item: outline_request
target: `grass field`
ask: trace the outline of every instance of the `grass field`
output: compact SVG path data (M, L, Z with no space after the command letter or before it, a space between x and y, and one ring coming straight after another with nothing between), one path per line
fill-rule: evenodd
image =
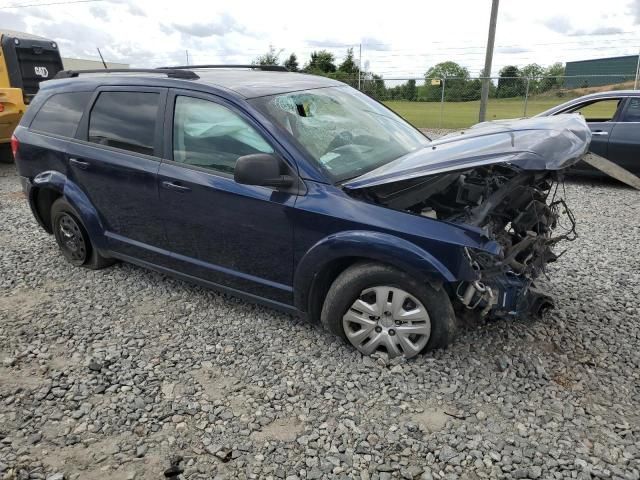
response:
M418 128L466 128L478 122L479 101L459 102L446 102L441 106L441 102L385 101L386 105ZM634 89L634 81L628 81L622 83L564 90L562 97L551 91L533 96L528 98L526 116L529 117L574 98L597 92L626 89ZM524 117L524 97L515 98L489 99L486 120L492 120ZM616 110L617 104L616 99L611 101L599 102L582 109L581 112L586 119L596 119L611 118Z
M435 102L386 101L386 105L418 128L465 128L478 122L479 101L461 102L445 102L442 106L442 122L441 118L441 103ZM512 99L490 99L488 104L486 120L491 120L522 117L524 113L524 102L522 98ZM531 116L548 109L567 100L566 99L550 97L543 97L528 100L527 116Z

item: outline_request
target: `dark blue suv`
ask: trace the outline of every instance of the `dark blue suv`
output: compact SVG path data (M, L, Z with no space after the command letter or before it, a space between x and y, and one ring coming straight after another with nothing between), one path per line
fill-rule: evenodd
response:
M378 102L344 84L326 78L286 72L273 67L217 68L202 66L127 71L61 72L55 80L44 83L15 132L12 144L17 166L34 215L44 230L53 234L65 258L74 265L97 269L120 259L320 321L330 331L346 339L365 355L377 352L408 357L445 345L454 337L456 314L471 310L481 315L514 316L540 309L549 298L535 289L533 281L555 257L551 249L559 241L575 236L573 217L556 190L561 173L587 152L590 131L578 115L484 124L432 141ZM568 216L567 229L554 233L561 214Z

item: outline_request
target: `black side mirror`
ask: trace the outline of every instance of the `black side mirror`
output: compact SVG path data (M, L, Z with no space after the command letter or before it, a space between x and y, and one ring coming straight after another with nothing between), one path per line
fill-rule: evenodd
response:
M237 183L249 185L266 186L281 188L285 189L293 186L295 182L293 177L287 174L288 169L282 160L273 155L260 153L243 156L237 159L234 171L234 179Z

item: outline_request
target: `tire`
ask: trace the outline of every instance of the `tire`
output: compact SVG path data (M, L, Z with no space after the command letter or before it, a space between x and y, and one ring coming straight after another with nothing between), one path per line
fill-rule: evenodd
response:
M379 263L363 262L349 267L336 278L326 295L321 314L321 322L330 332L345 339L365 355L385 351L391 357L402 355L406 358L410 358L422 352L445 347L454 339L456 328L455 315L449 298L443 289L438 289L427 283L420 282L409 275L393 267Z
M95 270L107 267L114 263L113 259L106 258L101 255L94 246L78 214L72 206L63 198L59 198L53 202L51 209L51 215L53 232L57 243L63 255L67 261L73 265Z

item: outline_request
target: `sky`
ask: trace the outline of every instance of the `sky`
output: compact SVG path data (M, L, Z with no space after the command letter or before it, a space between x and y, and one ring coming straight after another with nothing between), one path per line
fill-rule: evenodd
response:
M230 0L104 0L54 4L66 0L0 0L0 28L23 31L57 40L63 57L98 59L96 48L100 48L107 61L128 63L132 66L152 67L187 63L187 50L190 63L248 63L273 45L283 61L293 51L303 66L313 50L328 49L341 61L348 47L353 47L357 62L387 79L423 77L429 67L443 61L453 60L468 68L473 76L483 68L491 4L491 0L407 1L403 2L347 1L324 0L320 2L280 0L260 1ZM504 65L522 65L535 62L542 65L584 59L637 54L640 49L640 0L502 0L499 10L492 75L496 75Z

